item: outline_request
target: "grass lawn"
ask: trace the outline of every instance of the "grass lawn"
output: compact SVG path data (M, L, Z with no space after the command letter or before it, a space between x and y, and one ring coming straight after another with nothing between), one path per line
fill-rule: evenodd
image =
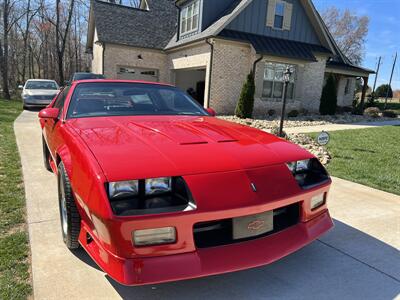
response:
M0 299L26 299L31 293L31 289L29 269L29 249L27 229L25 221L25 200L20 161L13 129L13 122L20 113L22 106L21 102L15 101L5 101L0 98L0 208Z
M331 175L382 190L400 195L400 126L387 126L377 128L337 131L330 133L331 140L327 147L333 159L327 167ZM311 135L315 137L316 133Z

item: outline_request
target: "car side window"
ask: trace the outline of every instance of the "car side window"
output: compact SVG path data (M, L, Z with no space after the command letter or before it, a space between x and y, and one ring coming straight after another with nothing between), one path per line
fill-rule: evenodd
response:
M62 109L64 105L65 99L67 95L70 88L68 87L67 87L61 91L56 100L54 104L54 108L58 108L58 109L62 110Z

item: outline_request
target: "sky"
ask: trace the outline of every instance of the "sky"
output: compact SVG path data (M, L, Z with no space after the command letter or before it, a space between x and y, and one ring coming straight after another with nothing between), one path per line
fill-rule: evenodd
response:
M320 13L327 8L334 6L341 10L348 9L360 16L367 15L370 19L369 30L365 47L365 57L362 66L371 69L376 70L379 56L382 56L382 62L377 81L377 86L388 83L390 78L391 71L395 53L397 51L399 56L396 65L392 82L392 89L400 89L400 0L313 0L314 4ZM368 84L372 87L375 79L375 75L371 75Z

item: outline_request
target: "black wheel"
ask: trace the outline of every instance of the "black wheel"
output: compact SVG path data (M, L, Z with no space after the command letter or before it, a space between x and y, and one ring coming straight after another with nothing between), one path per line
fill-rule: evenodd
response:
M48 171L52 172L52 170L50 164L50 153L48 149L47 145L43 136L42 137L42 144L43 154L44 166Z
M63 240L67 247L72 250L79 248L79 244L78 240L80 231L80 226L81 220L73 195L69 179L64 167L63 163L61 162L58 167L58 186L59 204L61 224L62 234Z

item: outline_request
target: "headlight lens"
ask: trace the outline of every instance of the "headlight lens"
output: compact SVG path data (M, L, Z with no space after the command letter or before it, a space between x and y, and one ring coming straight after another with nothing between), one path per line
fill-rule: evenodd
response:
M164 193L171 192L172 187L171 189L172 178L170 177L161 177L163 178L147 179L145 181L145 191L146 195L158 195Z
M137 196L139 192L139 181L137 180L131 180L129 181L113 182L109 183L109 195L110 199L121 199L129 197Z
M287 163L287 165L290 171L293 173L304 171L308 170L309 168L310 163L310 159L306 159L308 160L302 160L294 162L291 162Z
M121 216L165 213L169 212L188 211L197 209L195 202L185 181L182 177L162 177L156 178L134 180L108 183L107 188L110 203L114 213Z
M325 182L329 179L329 175L318 159L314 158L313 159L301 160L293 162L290 162L286 164L288 168L291 172L295 178L297 182L302 189L309 189L321 184Z

